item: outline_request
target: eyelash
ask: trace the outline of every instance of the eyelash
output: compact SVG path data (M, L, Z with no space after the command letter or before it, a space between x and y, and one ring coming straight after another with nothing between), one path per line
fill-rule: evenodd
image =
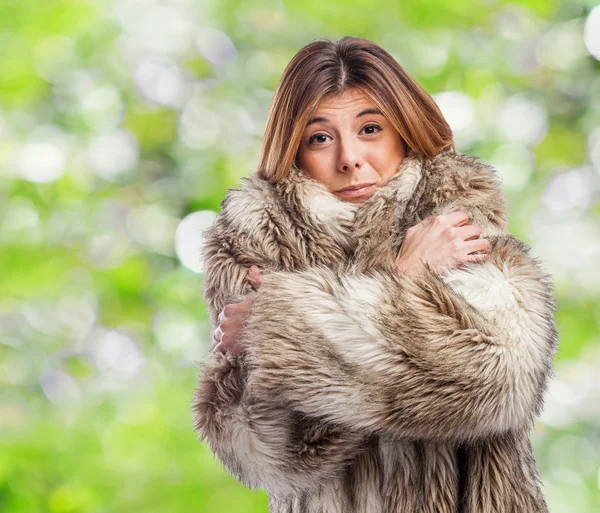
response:
M319 133L315 134L314 134L309 138L308 143L310 145L314 144L313 142L314 138L321 136L325 137L329 137L327 135ZM366 125L363 129L371 128L377 128L379 132L380 131L383 129L379 126L375 124L368 124L370 125ZM369 136L373 136L377 134L378 132L373 132L375 133L367 134ZM320 145L324 143L316 143L316 145Z

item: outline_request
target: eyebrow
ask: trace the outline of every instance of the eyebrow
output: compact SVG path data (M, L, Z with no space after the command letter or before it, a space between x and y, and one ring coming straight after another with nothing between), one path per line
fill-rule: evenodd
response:
M364 110L357 114L356 118L369 114L381 115L384 116L381 110L376 108L370 108ZM307 122L306 127L314 123L319 122L330 122L329 119L321 116L317 116L312 118Z

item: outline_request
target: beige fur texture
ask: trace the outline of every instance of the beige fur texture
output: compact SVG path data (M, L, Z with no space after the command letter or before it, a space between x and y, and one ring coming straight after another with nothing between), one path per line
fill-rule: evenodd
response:
M554 315L556 305L551 278L525 244L507 232L506 202L496 170L476 159L447 149L431 160L409 150L397 173L360 207L338 199L321 184L293 167L285 180L273 186L253 175L228 191L214 225L204 233L204 292L213 329L224 305L254 294L253 307L243 331L244 355L216 354L201 366L193 407L196 431L226 467L244 486L267 490L271 513L547 513L530 441L532 423L541 411L558 339ZM483 264L468 263L437 276L428 266L422 276L412 278L395 272L393 263L408 229L429 215L438 215L463 208L491 243L490 259ZM263 269L263 285L254 291L246 274L254 263Z

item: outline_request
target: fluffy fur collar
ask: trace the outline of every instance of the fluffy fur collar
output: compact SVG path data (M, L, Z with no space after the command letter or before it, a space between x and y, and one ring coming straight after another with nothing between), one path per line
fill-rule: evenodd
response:
M328 191L326 186L305 174L302 170L294 166L290 170L288 177L274 187L274 192L280 196L294 211L297 215L316 227L330 232L334 236L341 236L350 232L355 224L365 222L381 215L381 209L386 210L385 215L389 214L389 210L392 206L397 205L396 214L401 214L422 176L422 170L424 158L410 150L398 166L396 172L388 182L379 188L360 206L341 200L334 194Z
M440 215L459 209L467 210L473 222L480 224L483 237L505 233L507 224L505 198L495 169L479 161L475 158L446 149L432 160L409 150L393 176L386 184L380 187L360 206L341 200L320 183L293 166L285 179L273 185L255 175L242 179L241 186L230 189L222 204L224 221L234 230L269 246L273 259L263 263L266 268L296 270L315 265L343 265L357 273L376 265L389 267L395 259L407 229L429 215ZM280 234L291 233L295 243Z

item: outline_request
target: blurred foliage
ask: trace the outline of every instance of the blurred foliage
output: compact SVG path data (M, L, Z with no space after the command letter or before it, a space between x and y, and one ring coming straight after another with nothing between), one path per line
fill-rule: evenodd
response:
M198 361L206 357L211 336L202 295L202 271L197 260L201 230L210 225L227 188L255 170L270 98L286 64L302 46L319 37L361 36L381 44L434 96L454 130L459 151L478 156L499 169L510 204L511 232L529 243L555 278L560 349L544 415L536 423L533 441L551 512L600 512L600 335L600 277L595 266L600 259L600 12L594 2L409 0L401 2L326 2L289 0L277 2L191 1L0 0L0 381L0 511L13 513L267 511L267 495L239 486L193 433L190 405Z

